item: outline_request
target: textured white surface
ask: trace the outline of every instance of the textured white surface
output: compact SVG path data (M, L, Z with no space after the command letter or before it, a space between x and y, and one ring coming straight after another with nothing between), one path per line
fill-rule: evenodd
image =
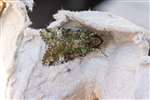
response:
M0 85L1 83L0 88L1 89L0 96L1 100L4 100L4 92L5 94L7 89L6 85L9 77L12 72L11 68L14 67L15 67L14 62L15 58L14 58L16 54L15 54L17 47L18 45L19 47L19 42L17 42L19 35L26 27L28 23L28 19L26 15L25 8L24 10L22 9L18 6L16 5L24 5L19 1L18 0L17 4L14 2L13 4L9 3L7 3L7 7L4 10L4 11L0 17ZM21 6L23 7L25 6Z
M24 20L27 18L26 13L21 10L14 5L15 10L13 9L7 10L4 14L0 19L6 21L0 23L2 26L0 33L0 49L0 56L0 69L0 80L1 84L0 85L3 89L3 90L0 94L9 100L35 100L39 99L50 100L67 100L65 99L74 100L92 100L97 97L97 98L110 99L126 99L149 98L149 71L150 65L143 62L143 58L147 57L148 49L148 42L144 36L149 35L149 32L142 28L120 17L104 12L96 12L92 11L78 12L61 11L55 15L56 21L52 23L49 27L55 27L68 21L68 19L77 21L83 24L86 28L91 28L97 31L110 31L113 37L108 43L104 49L104 52L109 56L101 56L100 52L95 52L90 54L83 58L78 58L72 61L67 62L67 63L49 67L41 65L41 60L46 48L44 43L41 39L39 35L39 30L30 29L25 27L28 25L28 21ZM13 23L10 25L6 22ZM71 71L67 72L69 68ZM140 36L141 39L137 38ZM5 15L9 17L5 17Z

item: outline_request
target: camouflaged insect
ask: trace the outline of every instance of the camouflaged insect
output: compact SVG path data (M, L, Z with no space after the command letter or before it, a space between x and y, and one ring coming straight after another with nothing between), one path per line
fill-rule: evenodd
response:
M51 65L55 64L62 63L75 59L77 57L83 57L90 52L91 52L97 49L100 49L100 46L103 42L102 38L98 35L95 33L87 31L87 30L76 27L73 28L69 27L68 28L64 28L50 29L46 29L41 32L41 36L44 41L48 47L48 48L45 53L43 57L42 62L45 65Z

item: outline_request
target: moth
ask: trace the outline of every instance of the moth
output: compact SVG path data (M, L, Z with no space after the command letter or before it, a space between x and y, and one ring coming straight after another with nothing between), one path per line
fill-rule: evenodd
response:
M77 57L83 57L87 55L89 53L98 49L100 49L101 44L103 43L103 38L102 40L101 36L94 32L89 31L85 29L78 27L61 27L63 28L50 29L52 28L46 29L42 30L40 35L48 47L43 57L42 61L43 65L52 65L66 62L74 59Z

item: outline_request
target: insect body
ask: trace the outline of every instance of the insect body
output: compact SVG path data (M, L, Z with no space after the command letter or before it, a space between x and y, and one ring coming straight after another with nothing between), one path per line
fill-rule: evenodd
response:
M42 62L45 65L51 65L59 63L68 62L66 61L72 60L77 57L82 57L89 53L90 52L94 51L95 49L99 49L101 44L103 43L103 41L101 37L95 33L76 27L70 28L70 27L68 28L51 29L47 29L41 32L41 36L44 41L48 47L48 48L45 53L43 57Z

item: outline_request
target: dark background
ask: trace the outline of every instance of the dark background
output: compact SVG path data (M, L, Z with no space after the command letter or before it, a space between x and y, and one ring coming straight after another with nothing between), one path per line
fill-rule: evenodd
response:
M31 19L33 23L31 26L31 27L36 28L43 28L47 26L50 22L54 20L52 16L53 14L57 13L58 10L62 9L74 11L88 10L89 9L93 10L95 6L107 0L34 0L35 3L34 4L33 11L32 12L28 11L29 16Z

